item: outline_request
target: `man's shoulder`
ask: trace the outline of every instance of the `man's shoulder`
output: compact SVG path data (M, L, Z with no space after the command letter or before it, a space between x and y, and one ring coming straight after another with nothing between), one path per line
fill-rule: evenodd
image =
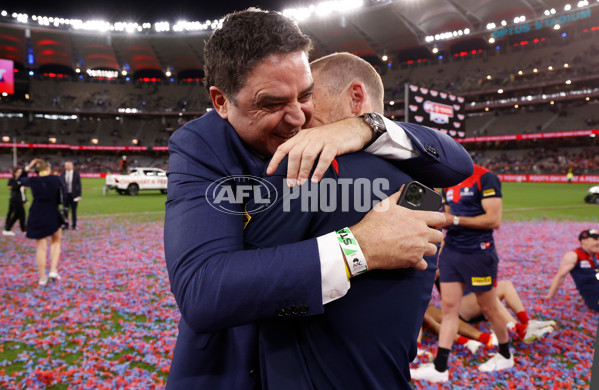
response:
M228 122L220 117L214 110L204 115L188 122L174 132L169 139L169 144L173 141L181 142L185 143L193 139L198 139L210 140L216 137L224 135L223 129L229 127Z
M366 152L360 151L336 157L337 163L336 176L341 177L383 177L389 175L404 172L390 161Z

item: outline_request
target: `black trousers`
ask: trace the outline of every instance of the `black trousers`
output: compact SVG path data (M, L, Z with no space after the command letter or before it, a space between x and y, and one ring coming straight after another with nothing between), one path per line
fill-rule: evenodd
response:
M5 230L10 231L18 219L20 226L22 232L26 232L26 227L25 210L22 202L19 201L15 202L9 202L9 208L5 223Z
M67 220L69 212L72 212L72 223L71 225L74 230L77 226L77 210L78 202L75 202L72 193L67 193L66 197L67 215ZM67 223L67 227L68 229L68 225Z

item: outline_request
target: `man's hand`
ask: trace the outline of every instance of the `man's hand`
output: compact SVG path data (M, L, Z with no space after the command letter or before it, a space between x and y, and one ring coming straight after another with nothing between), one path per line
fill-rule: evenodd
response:
M288 168L287 177L290 188L297 183L301 184L307 180L317 158L318 163L311 178L314 183L318 183L330 165L333 159L337 156L361 150L372 138L372 129L360 118L348 118L338 122L303 130L296 135L279 146L272 158L267 169L267 174L273 174L281 161L288 155Z
M420 270L426 269L428 264L422 257L435 255L437 251L437 244L441 242L443 238L442 232L438 230L445 222L444 214L437 212L412 210L396 205L401 192L397 192L379 203L357 224L353 226L351 230L359 244L364 254L368 264L368 269L392 269L413 267Z

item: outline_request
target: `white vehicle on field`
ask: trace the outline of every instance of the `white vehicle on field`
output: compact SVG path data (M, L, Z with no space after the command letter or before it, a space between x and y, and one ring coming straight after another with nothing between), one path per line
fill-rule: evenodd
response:
M589 189L587 194L585 197L585 202L590 203L599 204L599 186L594 186Z
M166 173L163 169L156 168L137 167L139 168L131 168L130 173L126 175L116 174L110 174L106 175L106 180L103 192L105 194L107 190L115 189L120 195L137 195L140 190L159 190L165 195L167 191L167 178Z

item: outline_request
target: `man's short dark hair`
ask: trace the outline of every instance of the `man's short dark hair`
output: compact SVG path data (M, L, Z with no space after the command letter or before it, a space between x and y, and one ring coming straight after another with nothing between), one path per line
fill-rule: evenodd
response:
M206 88L213 86L219 87L234 104L237 93L245 86L248 75L260 61L273 54L281 54L302 51L308 53L312 47L311 39L302 33L294 21L278 12L261 10L256 8L250 8L243 11L236 12L226 15L221 28L214 32L204 47L204 68L206 79Z

